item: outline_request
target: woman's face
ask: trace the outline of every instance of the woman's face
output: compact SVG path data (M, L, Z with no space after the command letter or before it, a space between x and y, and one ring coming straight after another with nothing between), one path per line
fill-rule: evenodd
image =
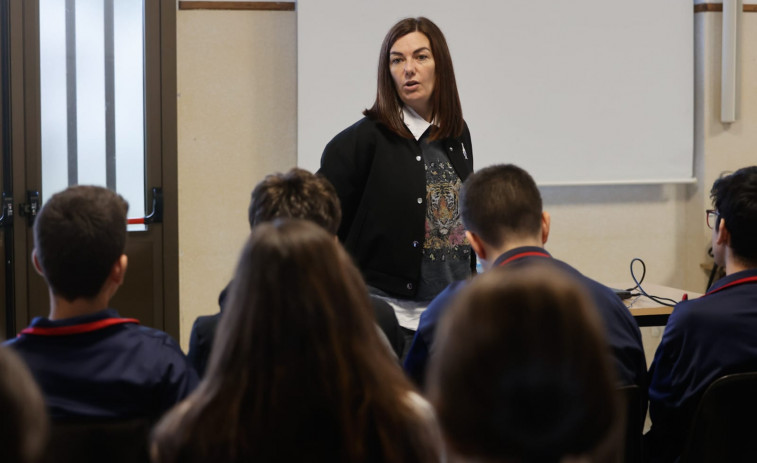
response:
M390 69L397 93L404 104L410 107L428 122L432 114L430 101L434 90L435 78L435 64L430 44L426 35L416 31L403 36L394 42L390 50L389 59Z

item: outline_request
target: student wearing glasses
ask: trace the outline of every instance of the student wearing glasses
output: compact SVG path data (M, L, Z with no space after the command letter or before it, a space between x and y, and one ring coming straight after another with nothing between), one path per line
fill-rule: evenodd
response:
M711 191L714 209L706 212L708 225L712 230L712 247L716 265L725 268L726 276L714 283L703 297L678 303L670 316L650 370L650 385L649 392L652 427L644 439L652 461L673 461L680 455L697 403L707 387L717 378L729 374L757 370L757 259L757 166L750 166L716 180Z

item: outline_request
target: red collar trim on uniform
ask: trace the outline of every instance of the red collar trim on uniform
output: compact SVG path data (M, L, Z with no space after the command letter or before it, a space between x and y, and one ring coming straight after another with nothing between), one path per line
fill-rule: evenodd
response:
M78 334L90 332L105 328L111 326L121 324L126 324L130 323L139 324L139 320L130 318L109 318L106 319L80 324L68 326L50 327L36 327L30 326L21 331L21 334L29 334L47 336L54 336Z
M757 276L753 276L751 277L747 277L736 280L708 292L704 295L706 296L730 287L742 284L748 283L752 283L757 282Z
M513 255L505 260L498 265L503 266L510 262L521 258L533 256L537 256L551 258L549 254L545 252L535 251L525 252Z

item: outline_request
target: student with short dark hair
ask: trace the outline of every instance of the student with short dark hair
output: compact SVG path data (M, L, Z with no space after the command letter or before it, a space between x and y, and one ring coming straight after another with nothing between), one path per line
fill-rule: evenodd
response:
M0 450L3 463L36 463L43 454L49 433L49 422L41 392L21 359L9 348L0 346Z
M14 339L7 342L25 361L43 392L52 419L83 418L156 418L186 396L197 384L197 376L176 342L160 330L139 326L138 320L121 317L108 305L124 279L128 261L125 253L127 203L121 196L104 188L92 186L74 186L52 196L41 209L35 220L33 264L48 284L50 295L50 310L48 318L38 317Z
M333 235L337 233L342 217L341 208L336 191L329 181L320 175L315 175L308 171L300 168L293 168L285 173L269 174L260 182L256 185L251 194L251 200L248 211L249 224L251 229L256 225L279 218L300 218L312 221Z
M464 183L461 195L461 213L467 237L486 270L500 266L523 269L538 263L551 265L572 274L590 294L603 322L605 334L611 347L618 380L623 385L635 384L646 390L646 363L639 328L630 312L616 294L609 288L585 276L569 265L554 258L544 249L550 231L550 215L542 210L541 195L532 177L525 170L513 165L496 165L477 171ZM435 354L435 331L438 320L448 308L450 300L468 282L459 282L451 285L435 299L421 316L419 327L404 364L407 372L418 384L423 384L428 357Z
M624 421L607 346L596 311L579 282L554 266L537 263L524 269L496 268L478 277L455 297L440 325L436 354L431 361L427 389L441 426L451 460L497 462L558 462L577 461L610 462L618 461Z
M698 402L707 387L719 377L734 373L757 371L757 268L757 165L740 169L715 181L710 193L715 209L707 211L707 222L712 230L712 248L716 264L725 268L726 276L714 283L703 297L678 303L670 316L650 369L650 385L649 389L651 428L644 439L652 461L675 461L680 455Z
M429 405L413 389L381 341L370 314L368 293L359 273L335 237L306 220L279 219L255 226L239 260L230 289L228 306L221 320L206 377L195 393L169 413L154 430L152 453L154 463L314 461L319 462L439 462L439 434Z
M335 236L341 220L341 207L336 191L329 181L324 177L299 168L293 168L287 172L267 175L252 191L248 214L251 229L260 224L280 218L297 218L311 221ZM218 300L221 312L213 315L197 317L191 332L188 357L200 375L204 376L218 324L227 302L227 294L230 284L220 293ZM376 321L397 356L401 356L405 345L405 341L392 307L385 301L372 297L371 302Z

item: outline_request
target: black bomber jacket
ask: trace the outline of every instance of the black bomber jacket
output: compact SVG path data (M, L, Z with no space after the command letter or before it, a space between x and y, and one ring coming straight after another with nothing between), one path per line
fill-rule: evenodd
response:
M367 117L360 120L334 137L325 148L318 173L323 175L336 187L342 208L342 220L338 233L339 238L355 260L368 284L397 297L413 298L417 288L420 272L425 231L426 195L425 171L419 143L408 134L409 138L401 137L382 124ZM445 151L462 182L473 172L472 148L470 134L466 124L462 136L442 140ZM475 269L475 256L471 251L473 271Z

